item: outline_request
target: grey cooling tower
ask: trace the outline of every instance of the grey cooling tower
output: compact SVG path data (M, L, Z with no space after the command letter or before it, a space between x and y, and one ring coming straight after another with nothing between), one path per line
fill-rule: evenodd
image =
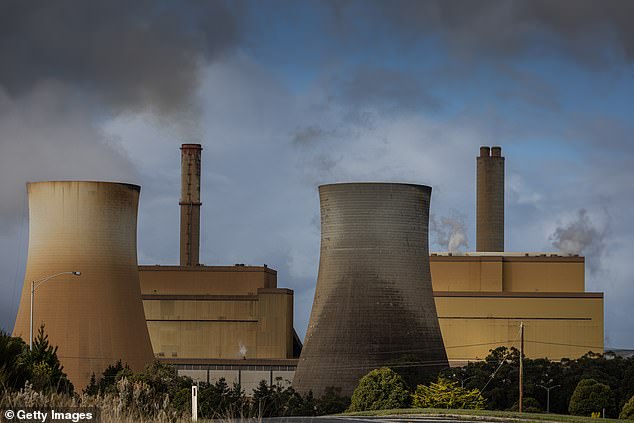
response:
M329 386L341 388L344 395L351 395L361 377L373 369L387 366L406 375L409 382L417 382L448 366L432 291L428 247L428 225L431 188L427 186L391 183L347 183L320 186L321 220L321 246L319 272L313 307L304 345L294 378L293 387L302 394L310 391L319 396Z

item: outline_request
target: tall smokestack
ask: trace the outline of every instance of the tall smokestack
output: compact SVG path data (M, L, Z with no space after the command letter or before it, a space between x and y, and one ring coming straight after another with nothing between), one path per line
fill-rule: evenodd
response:
M492 147L482 146L480 150L480 155L477 159L477 214L476 237L476 252L504 252L504 185L505 161L501 154L501 147L497 146Z
M181 149L181 196L179 204L181 209L180 244L180 266L199 266L200 227L200 209L201 205L200 196L201 164L201 154L202 148L200 144L182 144Z

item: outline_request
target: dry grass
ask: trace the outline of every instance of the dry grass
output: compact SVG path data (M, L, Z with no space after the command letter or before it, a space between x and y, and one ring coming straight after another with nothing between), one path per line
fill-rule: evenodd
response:
M162 404L157 404L151 413L152 417L145 417L134 405L134 397L138 398L143 393L139 390L132 390L132 398L128 398L124 395L90 396L84 395L76 395L72 396L52 393L47 394L35 391L29 384L19 392L10 392L4 389L0 397L0 409L14 409L23 408L46 409L55 408L59 409L83 407L88 408L95 408L100 410L102 423L113 423L117 422L130 423L140 422L145 423L179 423L192 421L190 416L179 416L172 412L166 411Z

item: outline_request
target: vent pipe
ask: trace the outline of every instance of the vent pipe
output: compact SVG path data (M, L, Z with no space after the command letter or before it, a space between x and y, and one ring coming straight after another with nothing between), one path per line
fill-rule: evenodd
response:
M200 229L200 208L202 204L200 200L201 160L201 156L202 148L200 144L182 144L181 149L181 178L180 219L180 266L199 266Z
M504 252L504 183L505 161L499 146L490 147L482 146L477 161L476 238L476 252Z

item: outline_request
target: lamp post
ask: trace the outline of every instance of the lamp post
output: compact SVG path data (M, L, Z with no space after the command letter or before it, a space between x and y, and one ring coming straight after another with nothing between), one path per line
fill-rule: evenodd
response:
M459 378L454 372L453 377L461 382L461 387L464 388L464 386L465 382L475 377L475 375L468 377L464 379L460 378Z
M62 275L69 275L80 276L82 272L76 271L70 272L62 272L45 277L41 279L37 280L31 282L30 308L30 321L29 344L29 348L32 352L33 338L33 324L34 302L34 298L35 290L41 285L49 280Z
M551 390L561 386L560 385L556 385L547 387L539 384L535 385L546 390L547 394L547 413L550 413L550 390Z

